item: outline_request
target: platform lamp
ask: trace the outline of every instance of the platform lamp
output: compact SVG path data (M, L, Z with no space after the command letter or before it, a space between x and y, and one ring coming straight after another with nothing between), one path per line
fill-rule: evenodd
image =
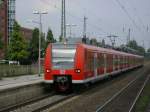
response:
M38 65L38 75L41 76L41 61L40 63L41 55L41 43L42 29L42 15L47 14L48 14L48 12L36 11L34 11L33 14L35 14L39 15L39 22L36 22L37 23L39 24L39 52ZM35 22L34 22L34 23L35 23Z

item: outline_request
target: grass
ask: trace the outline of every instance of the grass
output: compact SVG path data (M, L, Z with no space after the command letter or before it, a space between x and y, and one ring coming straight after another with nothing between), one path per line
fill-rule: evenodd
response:
M145 112L147 108L150 103L150 79L149 81L144 89L142 94L139 99L135 107L135 112Z

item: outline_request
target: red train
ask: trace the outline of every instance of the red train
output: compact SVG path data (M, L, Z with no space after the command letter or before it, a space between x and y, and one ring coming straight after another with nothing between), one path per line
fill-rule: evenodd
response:
M62 91L66 91L72 89L72 85L79 84L85 84L90 82L94 82L98 80L102 79L111 75L117 74L124 71L138 67L143 65L143 57L141 56L131 54L113 50L111 49L107 49L93 46L80 43L81 44L50 44L47 48L45 58L45 63L44 67L45 71L44 79L46 83L48 83L53 84L56 90Z

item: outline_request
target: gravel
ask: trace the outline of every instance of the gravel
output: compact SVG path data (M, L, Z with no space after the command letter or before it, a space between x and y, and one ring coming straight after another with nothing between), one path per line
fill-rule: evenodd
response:
M145 74L147 73L148 67L143 67L145 68L141 68L135 71L129 72L130 73L125 73L120 76L110 80L106 81L102 81L102 83L95 84L94 87L90 87L87 91L83 93L78 95L79 96L73 99L74 100L64 101L63 103L59 103L59 104L49 108L49 112L95 112L99 106L103 105L108 99L109 99L117 92L127 85L131 80L135 79L138 75Z

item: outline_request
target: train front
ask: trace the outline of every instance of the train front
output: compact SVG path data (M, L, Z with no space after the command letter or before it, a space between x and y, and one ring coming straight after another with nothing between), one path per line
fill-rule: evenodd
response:
M76 45L74 44L50 44L47 49L45 59L45 82L53 84L54 87L56 91L62 91L60 92L67 91L68 91L72 89L72 79L77 72L80 72L80 70L75 70L75 61L76 49Z

